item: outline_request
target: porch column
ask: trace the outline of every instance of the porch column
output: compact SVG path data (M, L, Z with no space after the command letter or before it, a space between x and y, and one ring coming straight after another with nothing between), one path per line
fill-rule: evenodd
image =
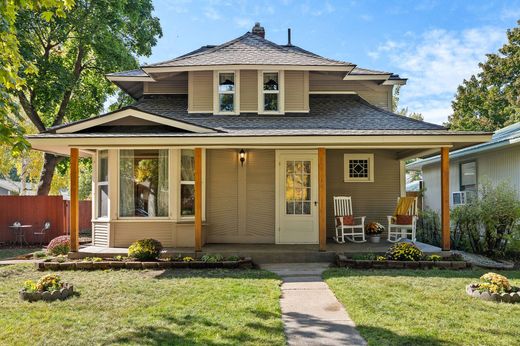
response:
M195 156L195 183L194 187L195 191L195 196L194 200L195 206L195 251L199 253L202 249L202 148L195 148L194 152Z
M78 164L79 156L79 148L71 148L70 151L70 230L71 252L77 252L79 247L79 209L78 188L79 178L78 174L79 170Z
M326 251L326 148L318 148L318 203L319 209L318 213L319 221L319 251Z
M441 213L442 235L441 245L443 251L450 251L450 217L449 194L449 148L443 147L441 150Z

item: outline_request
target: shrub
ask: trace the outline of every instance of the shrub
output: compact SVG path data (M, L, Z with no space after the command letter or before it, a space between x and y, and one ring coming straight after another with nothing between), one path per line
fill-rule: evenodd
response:
M356 254L352 255L352 259L355 260L375 260L377 256L375 254L371 253L366 253L368 254Z
M26 280L24 283L23 289L28 292L36 292L37 290L36 283L34 281L30 280Z
M415 244L411 243L406 243L402 242L404 243L399 243L395 244L387 251L386 255L387 259L391 260L404 261L419 261L423 256L422 252Z
M241 258L237 255L233 255L229 256L225 259L228 261L239 261L240 259Z
M209 263L213 263L223 261L224 259L224 257L222 255L218 254L214 255L208 254L201 256L201 261Z
M70 241L70 236L60 236L51 240L47 247L47 253L51 255L67 255L70 251L71 244Z
M434 261L434 262L442 260L442 257L438 255L432 254L434 255L430 255L428 258L429 261Z
M129 247L128 251L129 257L132 257L142 261L150 260L154 260L158 258L162 250L162 244L158 241L154 239L143 239L135 242Z
M182 259L183 262L191 262L195 260L191 257L189 256L188 256L184 257Z
M38 258L42 258L46 257L47 254L43 251L37 251L33 253L33 258L37 259Z
M416 229L416 236L418 241L422 242L436 246L440 246L441 234L440 218L438 213L430 209L426 209L419 212Z
M506 277L495 273L490 272L485 274L480 277L481 282L478 286L479 291L488 291L492 293L503 293L511 291L511 285Z
M58 275L54 274L47 274L39 279L37 283L36 282L36 287L37 291L50 291L59 290L61 287L61 279Z

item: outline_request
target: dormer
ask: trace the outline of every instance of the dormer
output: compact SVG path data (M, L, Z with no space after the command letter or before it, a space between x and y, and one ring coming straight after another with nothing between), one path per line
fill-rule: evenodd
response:
M257 22L251 31L233 40L217 46L204 46L196 50L171 60L144 66L138 70L112 74L107 77L136 99L153 95L166 95L187 94L187 111L191 114L237 115L245 113L252 113L262 115L282 115L288 113L309 113L309 98L314 94L333 94L348 93L357 94L372 104L388 110L392 108L392 89L395 84L404 84L406 80L391 73L359 68L352 63L325 58L305 50L292 44L289 29L287 45L279 45L265 39L265 29Z

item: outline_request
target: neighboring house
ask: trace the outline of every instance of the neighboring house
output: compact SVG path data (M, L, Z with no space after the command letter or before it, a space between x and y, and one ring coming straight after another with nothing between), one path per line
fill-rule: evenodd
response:
M516 189L520 200L520 123L516 123L495 132L491 141L451 152L450 157L450 206L464 204L471 195L476 193L478 185L486 179L495 184L506 180ZM441 206L440 195L440 175L439 171L440 157L436 156L430 158L419 160L407 165L407 170L422 171L424 189L424 207L439 211Z
M266 39L264 29L256 24L252 31L221 45L203 47L171 60L144 66L137 70L109 74L107 78L136 100L134 104L106 114L49 129L46 133L28 136L33 148L62 155L71 155L71 185L74 189L77 176L77 155L94 158L93 186L93 241L96 246L125 247L140 238L156 238L166 246L191 247L199 252L205 243L294 244L318 244L322 251L334 231L333 195L352 196L354 214L383 223L394 212L397 197L405 194L404 160L433 154L443 148L459 148L489 140L490 134L471 132L451 132L440 126L391 113L393 86L405 84L406 80L392 73L359 68L355 64L325 58L291 44L278 45ZM75 205L75 195L71 193L71 206Z
M12 181L4 179L0 179L0 195L35 195L36 191L33 189L33 185L30 183L26 183L24 188L21 182Z

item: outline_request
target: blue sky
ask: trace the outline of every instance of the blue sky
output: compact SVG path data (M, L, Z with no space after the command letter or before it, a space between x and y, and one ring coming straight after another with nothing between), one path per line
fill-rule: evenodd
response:
M160 19L164 34L153 51L152 56L141 59L142 64L170 59L206 44L219 44L237 37L250 30L257 20L266 28L266 39L282 44L287 42L287 28L291 27L293 44L327 57L352 62L359 66L397 73L409 79L408 84L402 88L400 106L423 113L427 121L442 123L451 112L451 101L459 84L478 70L478 62L484 60L486 53L495 52L506 40L506 29L516 26L516 20L520 19L520 0L500 1L483 0L451 1L420 0L410 1L304 1L290 0L280 1L246 0L238 1L154 0L155 13Z

